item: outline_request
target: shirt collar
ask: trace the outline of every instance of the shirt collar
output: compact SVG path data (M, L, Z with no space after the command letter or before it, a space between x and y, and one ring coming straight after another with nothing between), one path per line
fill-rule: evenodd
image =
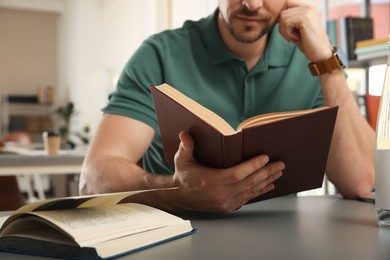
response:
M209 58L212 65L218 65L226 62L233 59L237 59L237 57L230 52L225 45L220 35L217 25L217 17L219 13L218 7L214 13L207 17L205 19L203 23L201 23L200 28L201 34L208 53Z
M204 19L204 22L200 24L200 31L209 56L210 61L212 65L218 65L238 58L230 52L225 45L219 33L217 25L217 17L219 13L218 7L214 13ZM288 42L281 36L278 30L278 24L272 30L264 54L258 63L264 62L273 67L280 67L287 66L294 49L295 45Z
M291 56L295 48L295 44L289 43L279 32L279 27L277 23L273 28L269 36L270 37L268 41L266 49L262 59L266 59L269 66L276 67L281 67L286 66L289 64Z

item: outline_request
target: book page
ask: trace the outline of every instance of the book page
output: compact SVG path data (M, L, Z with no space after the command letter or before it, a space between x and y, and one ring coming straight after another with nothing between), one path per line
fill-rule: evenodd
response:
M122 192L90 195L81 196L77 196L58 198L49 199L35 202L25 205L18 209L13 212L10 216L11 217L15 215L29 212L39 210L50 210L82 207L86 207L107 206L116 204L122 200L133 195L144 192L151 192L161 190L167 190L176 189L179 187L175 187L171 188L154 189L146 190L142 190Z
M99 254L102 258L120 254L120 253L134 249L150 245L151 244L187 233L194 231L191 226L190 221L185 221L177 225L171 226L173 225L154 229L149 232L143 232L133 236L126 236L96 244L94 246ZM155 257L158 259L158 256Z
M179 187L175 187L171 188L153 189L147 190L143 190L123 192L92 195L80 196L57 198L34 202L29 204L25 205L11 213L11 214L1 226L0 224L0 234L6 225L12 222L13 219L18 217L23 214L31 212L38 211L66 209L77 208L94 207L115 205L122 200L133 195L144 192L151 192L161 190L169 190L176 189Z
M242 129L256 126L273 122L284 119L302 115L311 113L325 109L329 108L327 107L320 107L318 108L311 109L305 110L300 110L281 112L269 113L256 116L247 119L240 123L237 127L237 131L241 131Z
M4 224L8 217L6 216L2 216L4 217L0 217L0 227Z
M181 218L175 216L155 208L144 205L132 203L126 203L105 207L85 208L69 209L66 210L40 211L29 213L41 217L56 225L72 236L80 246L86 246L118 237L136 233L163 226L175 224L182 222Z
M190 111L195 115L214 128L219 131L224 135L230 135L236 132L225 120L215 113L207 108L203 106L194 100L188 97L176 89L172 87L167 84L163 84L155 87L157 89Z
M163 84L154 87L181 105L186 108L209 125L221 132L225 136L233 134L240 131L245 128L251 127L268 123L284 119L295 116L303 115L320 110L326 109L328 107L321 107L312 109L291 111L270 113L255 116L247 119L240 123L235 130L222 118L218 115L213 112L182 93L178 90L174 88L167 84Z

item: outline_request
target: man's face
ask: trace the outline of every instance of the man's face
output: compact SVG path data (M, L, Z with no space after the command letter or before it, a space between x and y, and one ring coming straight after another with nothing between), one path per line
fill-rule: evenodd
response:
M283 7L286 1L286 0L246 0L247 5L243 5L243 0L219 0L219 5L220 15L228 30L236 40L246 43L251 43L256 41L269 32L276 22Z

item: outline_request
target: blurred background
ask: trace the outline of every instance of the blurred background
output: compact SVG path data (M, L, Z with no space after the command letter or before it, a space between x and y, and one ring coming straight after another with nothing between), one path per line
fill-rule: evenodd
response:
M93 133L101 115L100 110L106 103L108 93L114 89L117 77L125 63L143 40L150 35L165 29L179 27L187 19L198 19L208 15L214 11L217 5L217 0L145 0L139 1L131 0L0 0L0 95L35 95L39 88L53 87L53 95L51 105L52 110L73 101L78 114L71 127L79 129L86 125L90 126ZM365 0L315 0L314 2L323 16L325 25L327 20L350 15L355 16L363 16ZM370 8L374 23L374 38L384 37L389 34L389 0L372 0ZM353 84L364 85L358 82ZM3 132L8 130L3 128Z
M100 110L106 103L108 95L115 87L118 76L128 59L145 38L166 29L180 27L186 19L196 20L212 13L217 6L217 0L56 0L0 0L0 94L1 98L0 111L1 118L0 137L10 132L20 130L29 132L38 146L42 143L41 133L47 130L63 130L74 134L72 138L73 147L85 149L96 128L102 114ZM373 20L372 38L379 39L387 37L390 33L390 0L312 0L322 15L324 26L329 27L329 22L349 17L369 17ZM365 96L369 92L375 95L380 95L384 75L385 53L359 59L352 58L348 76L349 83L363 114L367 114Z

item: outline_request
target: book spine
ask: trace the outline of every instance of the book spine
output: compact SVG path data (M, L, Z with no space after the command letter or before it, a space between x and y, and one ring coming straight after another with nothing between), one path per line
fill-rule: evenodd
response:
M11 95L7 97L9 103L30 103L34 104L38 103L38 100L36 96L30 95Z
M46 115L11 115L9 121L8 131L12 132L15 131L27 131L33 133L39 133L45 131L51 131L53 128L53 123L51 117Z
M243 161L243 154L242 150L243 145L242 140L243 136L242 131L241 131L229 136L222 136L222 140L224 156L224 168L231 167L238 164Z
M375 52L367 53L357 55L357 60L364 60L373 59L377 58L386 57L387 53L387 51L379 51Z
M388 47L387 44L378 44L376 45L369 46L365 47L357 48L355 50L355 54L357 55L365 53L370 53L380 51L387 51Z
M376 38L365 40L363 40L356 42L356 48L359 48L371 46L383 44L386 44L388 40L387 36L382 38Z
M329 39L334 46L338 46L337 37L337 21L335 20L330 20L328 21L327 22L327 32Z
M345 17L346 22L345 26L346 26L345 36L347 49L347 54L349 59L352 60L356 58L354 52L356 44L359 41L373 38L373 26L372 19L370 18L347 17L346 19Z
M340 46L347 56L349 60L350 58L348 54L347 36L347 28L346 30L347 25L346 18L341 18L339 22L339 28L340 34L339 32L340 37L339 44L339 48Z

